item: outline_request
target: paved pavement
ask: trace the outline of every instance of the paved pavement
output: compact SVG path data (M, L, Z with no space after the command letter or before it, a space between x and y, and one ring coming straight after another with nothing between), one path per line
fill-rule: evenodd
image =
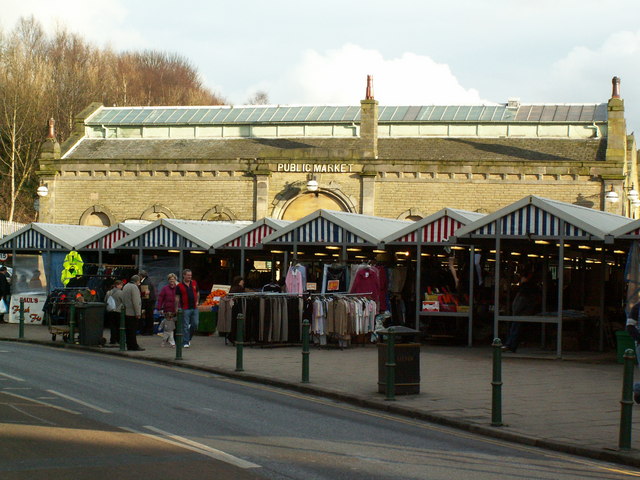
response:
M89 347L101 352L181 365L248 380L261 382L347 401L360 405L424 419L495 437L593 458L640 467L640 406L634 406L631 451L619 451L618 446L621 406L623 366L615 362L615 353L564 353L562 360L553 359L555 352L522 349L522 354L503 354L502 377L502 419L505 426L491 427L492 363L492 347L422 346L420 358L421 379L420 394L397 397L395 401L386 401L384 394L378 393L378 353L375 345L357 345L344 350L312 347L310 357L310 384L301 384L301 347L264 348L244 347L244 372L235 372L236 349L217 336L195 336L191 348L183 349L183 360L175 361L175 349L163 347L159 336L140 336L137 341L147 350L139 352L120 352L117 347ZM59 337L53 342L46 326L26 325L24 341L42 343L71 348L90 348L65 344ZM17 340L19 327L15 324L0 324L0 340Z

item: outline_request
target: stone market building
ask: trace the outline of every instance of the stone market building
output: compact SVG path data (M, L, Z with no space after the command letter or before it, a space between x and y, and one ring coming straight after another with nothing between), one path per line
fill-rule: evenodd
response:
M40 222L109 226L128 219L256 220L265 217L294 220L320 208L402 219L419 219L447 207L489 213L530 194L635 217L636 209L627 195L633 186L638 187L636 141L627 131L618 78L613 79L613 94L607 103L579 104L525 104L513 99L505 104L478 106L378 106L369 78L365 98L359 106L107 107L94 103L78 115L72 136L59 146L52 128L42 150L38 173L41 185L48 186L48 195L40 200ZM605 195L612 191L620 198L616 203L605 202Z

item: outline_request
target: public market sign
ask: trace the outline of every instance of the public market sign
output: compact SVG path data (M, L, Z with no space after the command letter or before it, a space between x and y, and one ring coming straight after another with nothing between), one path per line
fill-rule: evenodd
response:
M353 172L353 164L307 164L285 163L277 163L277 172L304 173L349 173Z

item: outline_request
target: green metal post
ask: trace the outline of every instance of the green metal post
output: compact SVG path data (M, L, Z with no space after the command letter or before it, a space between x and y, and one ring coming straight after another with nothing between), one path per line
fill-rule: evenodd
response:
M386 367L386 396L385 400L390 401L395 401L395 369L396 365L395 360L395 336L394 327L389 327L387 330L387 361L385 365Z
M237 316L237 322L236 347L236 366L235 371L239 372L244 371L243 366L243 357L244 335L244 316L241 312Z
M24 339L24 300L20 298L19 307L19 337L20 339Z
M501 369L502 344L500 338L495 338L492 344L493 350L493 368L492 391L492 415L491 426L502 426L502 401L501 390L502 386Z
M183 329L183 310L178 308L176 320L175 340L176 344L175 351L176 351L175 356L175 360L182 360L183 338L184 334Z
M623 385L621 405L621 411L619 437L619 449L627 451L631 450L632 411L633 407L633 382L635 359L634 351L631 349L627 349L624 354L624 362Z
M126 351L126 327L125 312L126 310L124 305L122 305L120 313L119 326L119 351Z
M69 332L69 343L75 344L75 338L76 316L76 309L75 302L71 304L70 309Z
M309 349L310 339L309 340L310 332L310 324L309 320L304 319L302 326L302 338L303 342L302 349L302 383L309 383L309 357L310 353Z

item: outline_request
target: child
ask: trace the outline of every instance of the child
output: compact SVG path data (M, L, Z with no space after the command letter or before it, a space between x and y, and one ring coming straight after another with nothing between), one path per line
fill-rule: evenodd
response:
M175 314L171 312L165 312L165 316L160 325L163 331L162 336L163 336L162 345L164 347L168 346L175 347L174 333L176 325L175 324Z

